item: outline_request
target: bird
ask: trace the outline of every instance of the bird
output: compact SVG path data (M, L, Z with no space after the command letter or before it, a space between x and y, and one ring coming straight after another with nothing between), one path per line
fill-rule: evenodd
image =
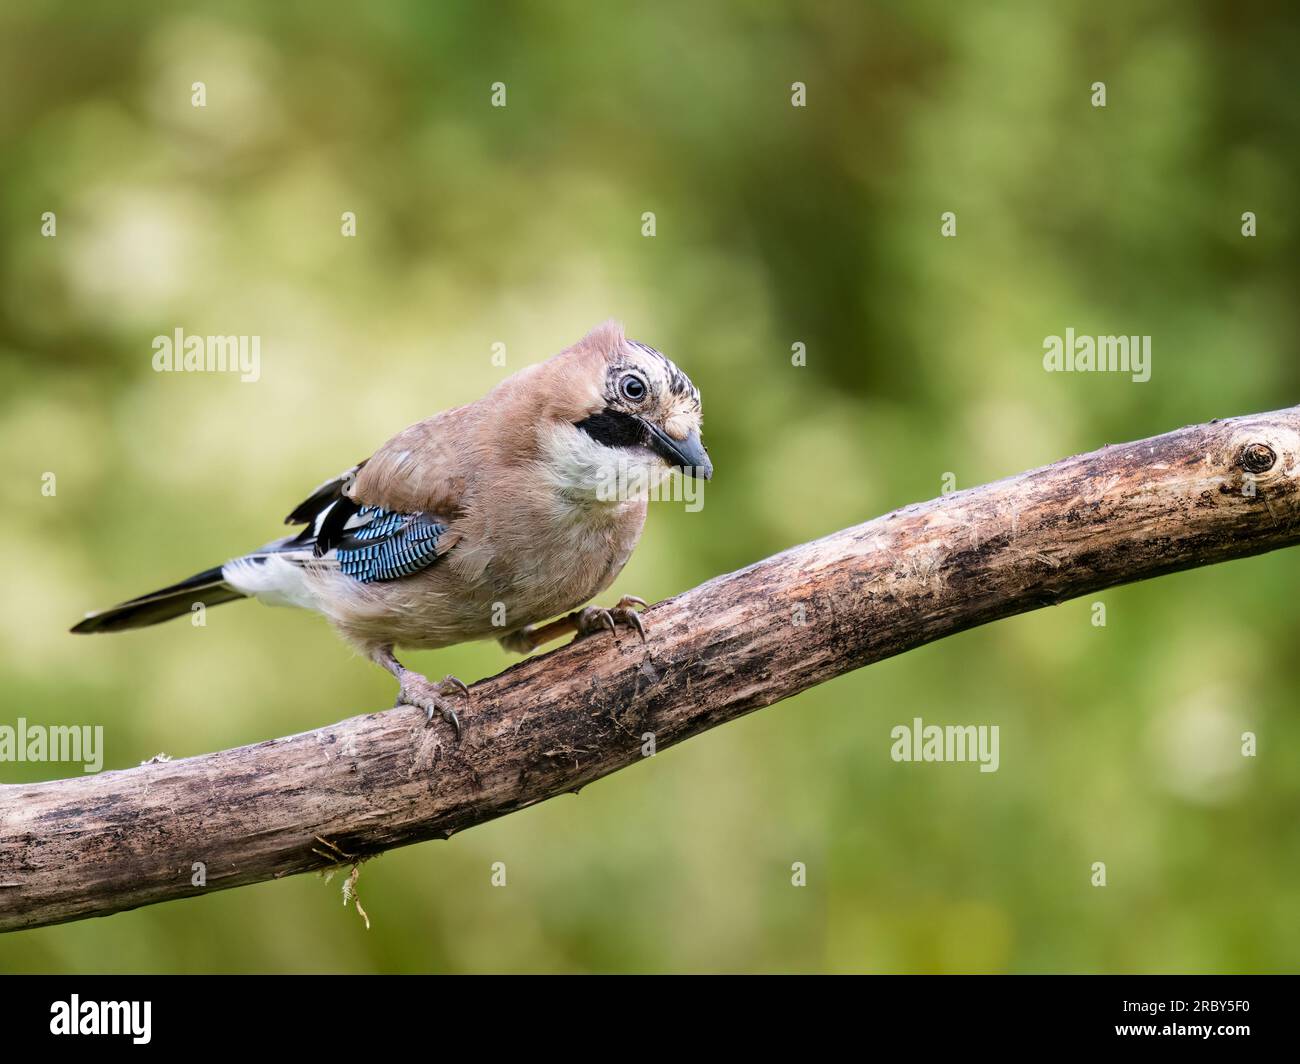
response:
M649 496L675 471L701 481L712 478L713 465L702 439L700 392L674 362L655 348L626 337L622 326L611 319L549 359L522 368L472 403L438 413L405 428L363 461L326 481L290 512L284 522L302 529L164 588L88 615L71 630L79 635L139 628L243 598L318 612L353 648L397 678L397 703L422 709L430 726L438 715L461 737L458 700L468 700L468 687L451 674L436 683L397 660L396 649L433 649L493 637L508 651L524 653L571 633L578 640L622 625L646 639L639 596L624 596L613 607L584 606L614 583L644 531Z

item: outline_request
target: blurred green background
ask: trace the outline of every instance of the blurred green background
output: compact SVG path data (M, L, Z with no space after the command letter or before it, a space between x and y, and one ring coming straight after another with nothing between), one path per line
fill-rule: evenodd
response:
M1291 5L1217 3L891 4L302 3L95 5L11 0L0 9L0 431L5 463L0 547L0 721L104 724L109 769L256 742L392 704L391 678L350 654L318 617L239 604L210 612L206 629L182 622L108 638L67 635L81 613L157 587L268 539L300 497L413 420L478 397L506 373L555 352L610 315L681 363L701 389L715 475L701 513L655 505L642 544L612 592L662 598L791 545L939 493L947 472L964 488L1105 444L1297 401L1298 24ZM339 884L303 877L0 939L0 970L23 972L1291 971L1300 967L1300 724L1289 665L1300 629L1300 557L1293 550L1104 593L1106 628L1082 600L951 638L828 684L583 789L455 838L391 853L365 865L359 888L374 930L340 905ZM1001 771L891 762L889 728L912 719L1001 726ZM262 336L262 380L151 372L152 338L174 330ZM1153 379L1043 373L1042 338L1065 331L1152 335ZM475 681L513 660L492 643L409 656L416 668ZM5 782L65 776L67 767L1 764ZM1242 731L1259 734L1259 757L1240 757ZM957 212L958 237L940 237L940 212ZM490 886L492 862L506 862L509 886ZM57 213L57 238L40 236L42 212ZM1092 82L1106 82L1108 107L1090 106ZM192 82L207 83L207 108L191 107ZM807 83L807 108L791 107L792 82ZM1092 862L1106 861L1108 886L1090 885ZM1258 214L1258 237L1240 235L1245 210ZM808 886L790 885L793 861L807 863ZM351 210L359 235L340 236L340 213ZM495 81L507 84L507 107L489 106Z

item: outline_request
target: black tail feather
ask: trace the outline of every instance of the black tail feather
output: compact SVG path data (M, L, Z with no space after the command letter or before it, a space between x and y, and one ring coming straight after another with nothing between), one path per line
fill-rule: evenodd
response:
M147 626L189 613L196 602L208 607L243 598L243 594L224 582L221 567L216 567L194 575L178 583L128 601L106 610L90 614L70 630L79 634L116 631Z

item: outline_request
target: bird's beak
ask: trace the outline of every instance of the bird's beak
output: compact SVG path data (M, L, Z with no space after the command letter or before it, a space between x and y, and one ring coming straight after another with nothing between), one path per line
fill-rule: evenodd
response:
M712 477L713 466L697 430L692 429L684 439L679 441L673 439L659 427L643 420L647 430L649 447L666 461L670 467L681 469L684 473L697 479L708 480Z

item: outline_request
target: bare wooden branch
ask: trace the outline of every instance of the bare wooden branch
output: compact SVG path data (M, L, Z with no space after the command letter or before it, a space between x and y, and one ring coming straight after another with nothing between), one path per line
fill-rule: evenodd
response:
M716 578L647 612L648 643L619 630L523 662L474 686L463 741L454 743L447 727L407 707L360 716L307 733L208 755L61 781L0 787L0 930L35 927L290 875L456 832L584 785L639 760L648 732L660 749L861 666L986 622L1130 581L1293 545L1300 537L1300 406L1286 410L1205 424L1072 458L988 485L917 504ZM194 861L207 864L207 887L190 885Z

